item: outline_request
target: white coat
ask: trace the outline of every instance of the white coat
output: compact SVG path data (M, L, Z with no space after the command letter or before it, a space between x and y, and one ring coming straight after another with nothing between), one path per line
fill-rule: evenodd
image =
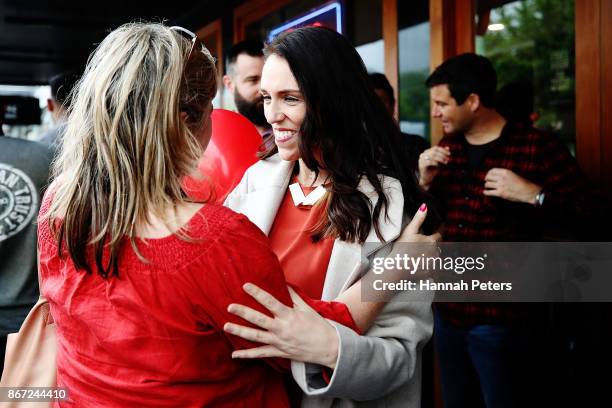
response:
M338 362L328 385L321 379L321 366L292 361L292 373L295 380L304 392L303 407L420 407L421 379L421 349L431 336L433 325L430 297L427 301L411 299L409 292L397 296L385 306L368 332L361 336L344 326L332 321L339 337ZM225 205L237 212L244 214L268 236L280 205L287 190L295 163L281 160L278 154L249 167L239 184L226 199ZM322 300L332 300L362 276L369 268L369 258L379 251L388 250L389 246L379 240L373 227L366 241L368 246L336 240L333 247L322 293ZM404 216L402 188L398 180L384 176L383 183L389 204L387 221L381 216L380 231L387 244L398 237L406 220ZM365 177L357 187L369 197L374 205L378 196Z

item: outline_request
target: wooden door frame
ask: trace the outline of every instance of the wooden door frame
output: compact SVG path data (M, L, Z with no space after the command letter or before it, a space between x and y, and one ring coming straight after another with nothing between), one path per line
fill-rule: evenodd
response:
M610 187L612 183L612 119L612 109L612 69L612 4L607 0L576 0L575 7L576 87L576 155L581 167L588 177L610 196Z
M467 52L475 52L475 35L476 29L474 21L475 9L475 0L429 0L430 36L430 66L432 71L444 61L452 56ZM430 118L430 136L431 144L435 145L441 140L443 133L440 121Z
M399 86L399 53L398 48L399 44L398 35L398 11L397 0L382 0L382 33L384 48L384 71L387 78L393 89L395 96L394 116L398 118Z
M261 19L271 13L278 10L292 1L290 0L251 0L245 2L234 9L233 18L233 42L234 44L245 39L246 31L246 26Z

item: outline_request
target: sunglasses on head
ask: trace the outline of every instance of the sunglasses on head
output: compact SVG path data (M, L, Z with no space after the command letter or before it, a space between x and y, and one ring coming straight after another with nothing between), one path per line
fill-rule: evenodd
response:
M189 30L179 26L171 26L170 30L176 31L189 39L191 43L191 47L187 57L187 61L189 61L195 48L198 47L202 53L206 54L212 59L215 64L217 60L212 56L208 50L197 36L196 34Z

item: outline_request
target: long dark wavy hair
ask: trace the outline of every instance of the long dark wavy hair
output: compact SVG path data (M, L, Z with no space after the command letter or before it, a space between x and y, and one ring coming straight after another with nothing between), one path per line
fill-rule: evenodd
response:
M286 60L295 78L306 103L306 114L300 130L299 147L300 156L307 167L317 173L322 167L329 173L331 184L327 198L323 203L326 214L314 228L312 238L315 242L324 237L336 237L347 242L365 242L373 223L377 236L382 239L380 231L380 216L387 217L388 201L380 175L395 177L401 183L404 197L404 211L413 216L422 202L429 202L429 198L418 185L415 175L408 165L410 160L403 152L401 134L397 125L369 84L367 70L358 53L345 37L332 30L319 27L305 27L281 35L265 47L264 55L276 55ZM357 188L362 177L366 177L377 193L378 199L373 209L370 199ZM439 226L439 218L435 211L429 211L424 232L430 232ZM261 158L271 157L277 150L274 144Z

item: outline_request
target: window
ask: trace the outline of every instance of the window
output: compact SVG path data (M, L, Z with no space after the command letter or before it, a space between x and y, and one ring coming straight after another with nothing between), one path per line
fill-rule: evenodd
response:
M30 86L0 85L0 108L4 109L0 114L4 114L0 123L6 135L21 138L36 140L47 130L53 126L53 120L50 113L46 110L47 103L47 99L51 97L50 86Z
M490 58L497 71L499 88L507 86L514 90L513 94L519 95L522 100L499 101L499 103L515 103L522 109L533 106L533 118L536 127L550 131L562 138L573 154L575 150L575 58L574 25L574 0L523 0L519 1L479 0L478 5L476 52Z
M430 68L430 39L429 0L421 0L408 2L398 1L398 15L399 93L398 97L400 126L402 131L406 133L416 134L429 140L430 114L429 91L425 85L425 81L429 74Z

